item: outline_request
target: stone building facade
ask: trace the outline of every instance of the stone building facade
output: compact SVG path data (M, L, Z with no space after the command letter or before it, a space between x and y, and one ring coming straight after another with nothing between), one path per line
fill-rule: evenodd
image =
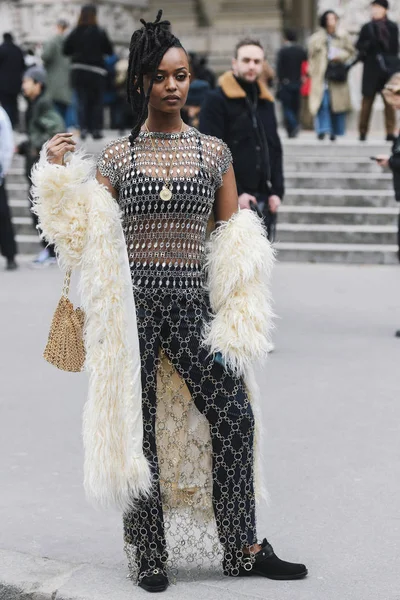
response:
M340 15L342 24L346 29L353 33L355 33L359 31L361 25L367 21L369 17L369 7L371 3L371 0L318 0L318 12L321 13L326 10L333 9ZM395 21L400 22L400 4L399 0L391 0L391 6L390 17Z
M72 25L76 24L83 0L70 0L64 1L54 0L50 1L28 0L0 0L0 33L11 30L19 43L31 45L40 44L53 33L54 26L58 19L64 18ZM139 19L148 4L148 0L99 0L94 3L98 6L99 18L99 23L106 28L114 43L122 45L127 45L133 30L137 27Z
M248 3L244 0L163 0L164 16L172 21L175 31L187 49L209 55L211 64L218 72L228 68L234 46L239 38L247 36L256 37L263 42L269 59L273 62L276 51L281 43L281 31L284 26L296 27L304 42L316 27L318 14L327 9L335 9L341 16L343 25L355 35L361 24L367 20L370 0L252 0ZM5 31L13 31L18 42L36 46L52 35L54 25L58 18L66 18L72 25L76 23L80 7L86 0L0 0L0 34ZM138 26L140 16L154 18L160 5L160 0L92 0L98 7L100 24L105 27L117 48L128 45L132 31ZM390 15L400 22L400 0L390 0L393 7Z

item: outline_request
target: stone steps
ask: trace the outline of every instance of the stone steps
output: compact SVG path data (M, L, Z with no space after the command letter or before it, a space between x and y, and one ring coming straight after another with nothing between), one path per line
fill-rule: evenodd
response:
M397 225L360 225L316 224L280 223L278 228L277 241L285 242L304 243L309 243L311 238L313 243L319 244L326 242L332 244L371 244L376 245L384 241L385 244L394 245L397 239Z
M325 225L393 225L399 212L396 206L383 207L345 206L314 206L310 205L298 206L290 206L285 203L280 207L279 220L280 224L306 224L311 223Z
M271 18L279 21L280 17L279 9L275 0L246 0L245 5L242 0L222 0L220 4L220 8L215 18L215 23L222 26L229 27L235 22L250 23L256 26L267 19L269 20L269 24L271 27Z
M391 173L363 173L361 177L359 173L334 172L330 173L325 172L323 168L317 171L311 172L303 171L299 167L296 173L290 172L286 174L286 185L289 189L304 188L310 188L315 190L328 188L338 190L359 190L361 180L364 187L380 190L389 190L393 191L393 179Z
M395 206L394 195L391 190L363 189L346 190L340 189L332 189L295 188L286 190L285 197L285 205L298 206L312 205L316 206L349 207L358 207L362 206L369 207L386 207Z
M334 144L327 141L321 143L310 137L284 142L286 191L285 200L279 214L277 236L280 260L320 262L344 262L389 264L398 262L397 253L397 223L399 210L394 198L392 174L380 168L370 157L390 153L391 145L372 140L365 144L346 139Z
M342 244L320 243L278 243L276 245L278 253L278 260L295 262L334 263L379 264L398 264L397 251L397 245L377 244L378 245L366 244Z
M196 8L194 0L168 0L163 9L163 19L169 20L173 25L177 25L178 28L183 25L193 27L197 25L197 21ZM157 14L158 11L161 7L159 1L150 0L147 9L147 19L153 20Z
M339 143L323 143L319 144L311 139L300 137L294 140L283 140L284 150L285 157L293 157L302 158L306 156L325 161L331 159L344 162L348 159L354 160L363 159L368 159L379 154L391 154L392 143L382 143L378 141L372 141L367 143L353 142L343 140Z
M329 162L323 160L318 157L306 156L301 158L301 168L306 172L310 172L317 173L323 170L326 175L337 172L339 168L341 173L356 173L360 175L364 173L379 174L386 173L367 157L361 157L354 159L351 157L346 157L346 162L343 162L343 158L331 156ZM299 165L296 161L296 157L285 155L284 163L286 176L290 176L294 173L299 172Z

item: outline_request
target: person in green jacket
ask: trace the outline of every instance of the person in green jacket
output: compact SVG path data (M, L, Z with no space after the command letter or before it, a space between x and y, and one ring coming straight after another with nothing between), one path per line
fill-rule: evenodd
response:
M57 33L43 45L42 57L43 63L47 73L47 85L46 83L47 94L53 101L55 107L66 123L68 110L72 102L72 89L70 81L70 60L63 52L65 33L68 28L68 22L61 18L57 23L56 28Z
M26 114L26 119L27 139L19 144L17 149L18 153L25 156L25 173L30 184L30 174L33 166L39 158L40 151L44 143L56 134L64 131L65 127L64 121L54 107L52 101L46 93L46 72L42 67L36 66L32 66L25 73L23 78L22 89L24 95L28 102L28 108ZM33 266L38 267L43 267L56 262L54 247L47 244L46 240L40 240L44 248L33 262ZM34 226L37 227L37 217L33 213Z

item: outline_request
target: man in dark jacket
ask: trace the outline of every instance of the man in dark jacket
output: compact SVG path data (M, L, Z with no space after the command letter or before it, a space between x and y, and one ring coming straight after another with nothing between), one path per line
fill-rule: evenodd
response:
M41 67L33 66L27 70L24 76L22 86L23 93L28 101L28 107L26 115L27 139L19 144L18 149L19 154L25 155L25 165L26 177L30 183L30 174L33 166L38 159L43 144L56 134L62 132L65 128L64 122L59 114L55 109L51 100L46 94L46 71ZM38 267L43 267L56 262L54 248L53 246L48 245L46 241L42 240L43 250L33 262L33 266ZM35 227L37 226L37 216L33 214L33 219Z
M356 47L364 64L364 69L362 85L362 103L359 126L360 141L365 141L368 133L372 107L377 94L381 93L391 74L397 70L399 49L399 30L397 24L387 19L387 12L389 8L389 0L374 0L371 5L372 20L362 27ZM395 111L384 99L385 107L385 120L387 141L394 141L396 124Z
M279 51L277 57L278 98L282 104L285 120L285 125L289 138L293 138L297 136L299 128L299 116L301 104L301 97L300 93L302 74L302 65L307 59L307 54L303 47L297 44L297 36L294 30L286 29L285 34L284 45Z
M394 142L391 156L381 155L375 157L378 164L382 167L391 170L393 174L393 181L396 201L400 203L400 135ZM395 111L400 109L400 71L392 77L386 85L383 91L383 95L387 104L391 106ZM398 256L400 262L400 216L399 214L398 229Z
M0 45L0 102L7 113L14 129L18 123L18 106L17 102L18 96L21 90L22 78L25 67L23 54L20 48L13 42L13 36L9 33L3 34L3 44Z
M284 194L284 182L282 160L282 148L278 132L273 98L266 86L259 81L263 68L264 50L260 42L247 39L238 43L232 64L233 70L222 75L219 81L219 87L209 93L203 105L200 115L200 132L218 137L226 142L232 153L240 204L240 208L252 208L263 212L270 240L274 240L276 215Z

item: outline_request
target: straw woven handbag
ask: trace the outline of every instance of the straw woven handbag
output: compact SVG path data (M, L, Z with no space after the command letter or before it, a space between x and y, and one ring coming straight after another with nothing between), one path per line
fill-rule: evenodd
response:
M85 359L85 350L83 337L84 317L85 319L84 311L79 308L74 309L74 306L68 298L72 271L68 270L65 276L62 294L54 314L51 325L47 344L43 355L46 360L51 364L62 370L70 372L79 372L83 370Z

